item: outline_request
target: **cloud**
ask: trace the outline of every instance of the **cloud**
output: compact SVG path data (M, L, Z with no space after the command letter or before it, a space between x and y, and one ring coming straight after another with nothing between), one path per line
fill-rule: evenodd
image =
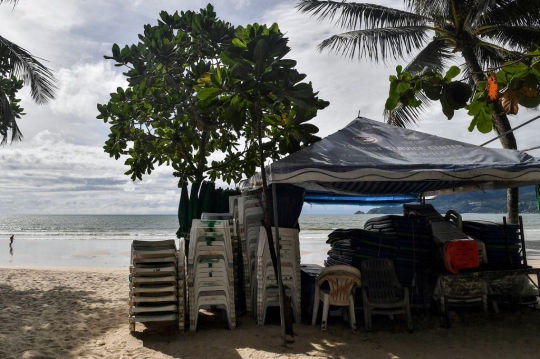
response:
M0 5L1 35L49 62L43 62L54 71L59 87L56 100L45 106L34 105L27 90L21 92L22 104L27 114L18 121L25 137L23 142L0 147L0 213L45 213L49 214L76 213L176 213L180 191L169 167L159 167L141 181L134 182L124 174L127 170L123 159L116 161L103 152L102 147L109 133L108 125L95 118L98 114L95 104L108 102L110 92L125 84L124 69L115 67L113 61L104 59L103 55L110 54L114 42L121 46L136 43L145 23L156 24L161 9L169 12L195 10L207 6L207 0L119 1L98 0L92 1L57 0L53 2L20 1L14 11L10 5ZM361 112L362 116L381 121L383 108L388 92L388 76L394 72L395 63L377 66L366 61L350 60L335 54L318 53L317 44L340 29L325 21L321 22L296 10L294 0L243 0L215 2L215 10L220 18L235 25L244 25L256 22L270 24L276 21L288 38L292 50L288 57L297 60L299 71L306 74L321 98L332 102L328 108L320 112L314 122L320 129L319 136L326 136L345 126ZM428 111L417 130L472 143L480 144L494 137L493 132L487 135L467 131L470 120L465 111L457 111L454 120L447 120L436 105ZM540 120L515 132L519 146L525 148L539 145L537 136ZM510 119L515 127L538 114L533 112L523 111ZM396 0L385 0L377 3L400 8L404 3ZM219 180L216 187L230 187ZM497 140L488 147L500 147ZM537 149L533 154L540 155Z

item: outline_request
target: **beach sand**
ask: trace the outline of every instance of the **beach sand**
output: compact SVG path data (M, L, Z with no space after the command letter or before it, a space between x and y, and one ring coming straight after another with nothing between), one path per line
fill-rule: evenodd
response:
M238 328L229 331L218 316L203 316L197 333L177 333L175 324L165 323L148 326L138 323L133 334L129 333L127 316L128 270L108 268L0 268L0 358L309 358L478 358L540 358L540 311L524 308L501 307L501 313L484 315L478 308L459 309L452 313L452 328L444 330L442 316L417 313L414 317L415 331L411 334L406 331L404 321L393 323L385 317L374 317L374 333L366 333L363 329L363 317L361 312L357 313L358 331L354 334L340 317L330 317L327 332L322 332L319 325L295 324L296 341L285 348L281 346L280 327L278 323L258 327L254 320L246 315L238 317Z

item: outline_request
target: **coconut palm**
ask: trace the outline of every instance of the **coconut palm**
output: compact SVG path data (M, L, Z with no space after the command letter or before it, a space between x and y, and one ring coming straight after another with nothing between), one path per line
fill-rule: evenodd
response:
M17 141L22 139L22 134L17 124L16 119L20 117L22 109L17 105L17 101L14 97L17 85L15 80L19 80L26 85L30 85L32 99L39 104L43 104L54 98L56 89L54 76L50 70L41 63L39 58L32 56L29 52L3 37L0 35L0 82L0 124L0 144L4 144L9 141ZM9 3L16 5L19 0L0 0L0 4Z
M404 0L405 11L373 4L314 0L300 0L297 5L299 11L333 21L346 32L331 36L320 43L319 50L337 53L350 58L366 59L384 63L389 60L411 59L405 70L415 72L427 67L439 72L445 69L452 60L462 62L462 72L472 86L485 79L485 70L497 67L507 60L517 58L525 52L540 45L540 0ZM385 113L386 122L403 127L411 127L419 121L423 107L416 109L408 107ZM517 222L518 205L517 190L509 190L509 218L512 223ZM496 115L493 119L494 129L499 135L508 131L512 128L506 115ZM503 148L518 149L514 134L510 133L500 138ZM423 104L429 104L428 98L422 98Z

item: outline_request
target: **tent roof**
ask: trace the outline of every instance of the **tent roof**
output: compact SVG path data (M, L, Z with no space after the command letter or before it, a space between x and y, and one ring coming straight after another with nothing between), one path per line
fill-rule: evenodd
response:
M267 167L267 175L268 183L285 183L297 185L314 192L371 195L413 193L428 195L435 194L525 186L540 183L540 160L520 151L500 149L486 148L394 126L364 118L357 118L344 128L314 144L273 163ZM256 190L262 186L260 174L241 182L242 191Z

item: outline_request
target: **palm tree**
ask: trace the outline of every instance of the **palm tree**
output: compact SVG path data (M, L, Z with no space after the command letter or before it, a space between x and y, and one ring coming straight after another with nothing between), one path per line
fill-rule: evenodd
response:
M349 58L368 59L374 62L412 58L405 70L416 73L426 67L440 72L453 60L462 61L462 72L472 86L485 79L485 70L498 67L505 61L519 58L523 53L540 45L540 0L404 0L405 11L372 4L309 0L300 0L296 7L302 12L333 21L347 32L334 35L320 43L319 50L338 53ZM385 113L387 122L402 127L410 127L416 124L423 108L413 109L408 107ZM510 223L517 223L518 211L518 189L508 189L508 215ZM494 129L499 135L512 129L506 115L495 115L493 119ZM518 149L513 132L500 137L503 148ZM423 98L423 104L429 104L429 99Z
M15 101L14 94L17 91L15 79L21 81L26 85L30 85L32 99L39 104L44 104L55 97L55 79L51 71L41 63L39 58L32 56L29 52L3 37L0 35L0 82L0 124L0 145L7 143L9 138L10 142L22 140L22 134L17 124L16 119L20 117L20 111L14 111L14 108L21 110ZM0 4L7 3L11 3L15 6L19 0L0 0Z

